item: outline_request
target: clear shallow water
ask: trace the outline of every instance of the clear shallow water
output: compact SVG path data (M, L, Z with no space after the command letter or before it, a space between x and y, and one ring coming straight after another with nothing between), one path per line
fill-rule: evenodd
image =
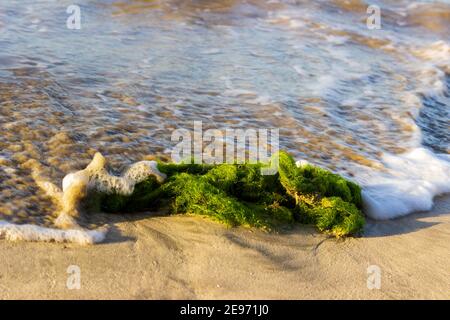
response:
M117 169L153 154L167 154L174 145L170 139L173 129L192 128L194 120L202 120L206 128L280 128L281 147L301 158L348 176L364 185L368 214L380 218L388 218L431 207L432 195L450 191L449 141L450 71L450 5L448 1L376 1L382 8L382 30L369 30L365 24L367 4L362 1L175 1L81 1L82 30L66 29L66 8L72 1L7 1L0 3L0 175L0 219L51 226L55 209L36 184L31 174L37 167L49 181L58 182L69 172L83 168L97 151L102 152Z

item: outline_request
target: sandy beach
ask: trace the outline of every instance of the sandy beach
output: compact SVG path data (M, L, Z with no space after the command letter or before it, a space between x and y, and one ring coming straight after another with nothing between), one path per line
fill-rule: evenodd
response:
M153 216L148 214L115 216L105 243L85 247L72 244L17 242L0 241L0 298L9 299L229 299L450 299L450 196L437 198L434 209L430 212L413 214L403 218L381 222L368 221L364 237L339 240L320 234L311 227L299 225L293 229L270 233L241 228L228 228L204 218L184 216ZM367 267L375 264L381 268L381 288L369 290L367 286ZM81 273L81 288L70 290L65 286L68 278L67 268L71 265L79 266Z
M450 0L319 0L315 1L267 0L103 0L55 1L9 0L0 2L0 299L347 299L450 299Z

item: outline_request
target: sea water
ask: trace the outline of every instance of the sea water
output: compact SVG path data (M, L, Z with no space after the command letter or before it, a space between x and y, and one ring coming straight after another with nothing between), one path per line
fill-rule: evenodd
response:
M290 152L296 157L344 175L363 185L364 212L374 219L388 219L422 210L431 210L434 196L450 191L450 5L449 1L365 1L351 0L317 1L235 0L213 1L77 0L81 16L80 29L69 29L67 9L73 1L6 0L0 2L0 193L0 230L10 230L18 224L26 224L43 230L54 226L56 207L36 181L36 171L41 179L59 184L67 173L82 169L89 163L96 151L100 151L118 171L130 164L153 155L169 155L174 145L170 138L173 131L180 128L191 129L194 121L202 121L205 128L279 129L280 148ZM380 28L369 28L367 22L369 5L376 5L380 10Z

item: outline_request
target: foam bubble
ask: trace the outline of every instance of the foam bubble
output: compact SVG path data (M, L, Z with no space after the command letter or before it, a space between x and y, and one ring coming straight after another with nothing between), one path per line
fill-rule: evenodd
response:
M105 193L116 193L124 195L129 195L133 193L135 185L143 181L147 178L152 175L161 183L165 180L166 176L158 170L156 161L140 161L131 166L120 176L116 176L112 175L103 167L94 170L87 168L83 172L83 170L76 173L81 175L88 174L89 178L89 182L88 186L89 190L99 191ZM74 179L74 175L69 175L65 177L63 181L66 180L65 184L70 186L71 181Z
M49 228L28 224L20 225L9 223L4 221L0 221L0 237L10 241L30 241L53 242L69 242L84 245L88 245L101 242L103 241L106 235L106 230L95 230L73 229L62 230L62 229Z
M424 148L416 148L402 155L394 155L386 154L381 158L385 168L383 172L360 168L356 177L357 182L361 184L363 188L362 192L364 207L364 211L369 217L381 220L394 218L400 216L406 215L413 212L430 210L433 205L433 198L437 195L450 192L450 163L444 155L437 156L430 151Z
M302 159L301 159L297 161L296 162L296 166L298 167L302 167L310 164L311 163L306 160Z

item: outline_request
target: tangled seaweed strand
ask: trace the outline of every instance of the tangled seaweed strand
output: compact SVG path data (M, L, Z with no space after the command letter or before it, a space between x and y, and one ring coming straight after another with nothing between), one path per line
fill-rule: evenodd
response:
M321 231L339 237L358 234L362 231L365 221L361 211L362 203L360 186L326 170L309 164L296 165L295 160L287 153L282 151L277 154L279 167L276 175L261 175L262 164L223 164L217 165L158 163L158 170L168 177L163 181L151 176L135 185L132 194L122 194L118 192L100 193L99 199L101 209L107 212L132 212L153 209L169 208L171 213L183 213L204 215L231 226L243 225L269 230L279 225L298 222L302 223L313 224Z

